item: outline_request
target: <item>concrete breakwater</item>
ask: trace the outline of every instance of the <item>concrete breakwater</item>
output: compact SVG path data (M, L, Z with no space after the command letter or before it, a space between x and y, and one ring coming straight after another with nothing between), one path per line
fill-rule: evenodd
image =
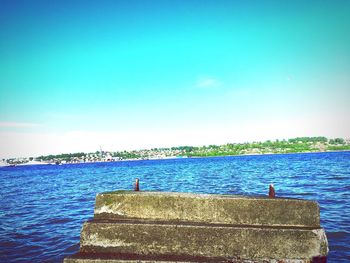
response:
M318 202L293 199L236 196L232 195L213 195L178 193L118 191L97 194L94 218L84 224L81 233L80 250L77 254L65 259L64 263L161 262L289 262L301 263L312 262L325 262L328 251L327 239L324 231L320 226L320 216Z

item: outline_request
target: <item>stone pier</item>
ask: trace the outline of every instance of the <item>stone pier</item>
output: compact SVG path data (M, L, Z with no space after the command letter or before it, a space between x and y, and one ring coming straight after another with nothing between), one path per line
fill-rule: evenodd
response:
M320 216L318 202L293 199L236 196L232 195L213 195L178 193L144 192L118 191L97 194L94 219L84 224L81 233L80 249L79 253L65 259L64 263L98 263L175 262L281 262L290 263L325 262L328 251L327 239L324 231L320 226Z

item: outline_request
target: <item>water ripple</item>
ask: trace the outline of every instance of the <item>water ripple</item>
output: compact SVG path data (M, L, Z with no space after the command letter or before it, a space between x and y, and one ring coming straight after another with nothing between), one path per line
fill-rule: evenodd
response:
M231 194L265 195L268 191L268 185L273 182L279 196L317 200L320 204L322 226L326 229L330 247L329 262L348 262L350 255L350 225L348 216L350 212L350 151L341 153L297 154L208 158L194 158L170 160L135 161L125 162L82 164L55 166L39 166L3 168L0 169L0 243L0 262L62 262L63 258L78 251L80 232L83 222L92 218L96 193L121 189L132 189L135 177L139 177L141 190Z

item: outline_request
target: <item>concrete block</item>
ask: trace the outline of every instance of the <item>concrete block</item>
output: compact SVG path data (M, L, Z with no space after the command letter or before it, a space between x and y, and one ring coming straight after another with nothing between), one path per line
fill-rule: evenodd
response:
M96 203L94 215L96 219L137 219L158 220L163 221L168 220L175 221L213 223L265 226L285 226L308 227L320 227L319 207L317 202L303 200L279 198L249 197L226 195L214 195L179 193L147 192L118 191L98 194L96 198Z
M309 260L283 260L283 261L271 259L272 260L247 260L236 258L227 259L217 258L193 258L176 257L178 258L171 257L149 256L149 257L134 255L128 255L112 254L107 256L105 255L100 255L79 253L71 257L66 258L63 263L282 263L313 263Z
M328 252L327 240L323 229L298 228L264 227L224 225L164 222L136 221L124 220L109 222L95 220L84 224L81 234L81 253L134 253L140 255L175 255L182 256L217 257L229 258L236 257L253 260L275 259L294 260L309 260L316 256L326 256Z

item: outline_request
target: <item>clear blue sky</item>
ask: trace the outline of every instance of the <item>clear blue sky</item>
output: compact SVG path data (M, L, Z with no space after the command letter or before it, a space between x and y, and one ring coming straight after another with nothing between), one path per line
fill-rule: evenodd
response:
M57 1L0 1L0 156L23 156L72 151L95 151L101 145L108 150L114 150L183 145L197 145L306 136L350 137L350 1Z

